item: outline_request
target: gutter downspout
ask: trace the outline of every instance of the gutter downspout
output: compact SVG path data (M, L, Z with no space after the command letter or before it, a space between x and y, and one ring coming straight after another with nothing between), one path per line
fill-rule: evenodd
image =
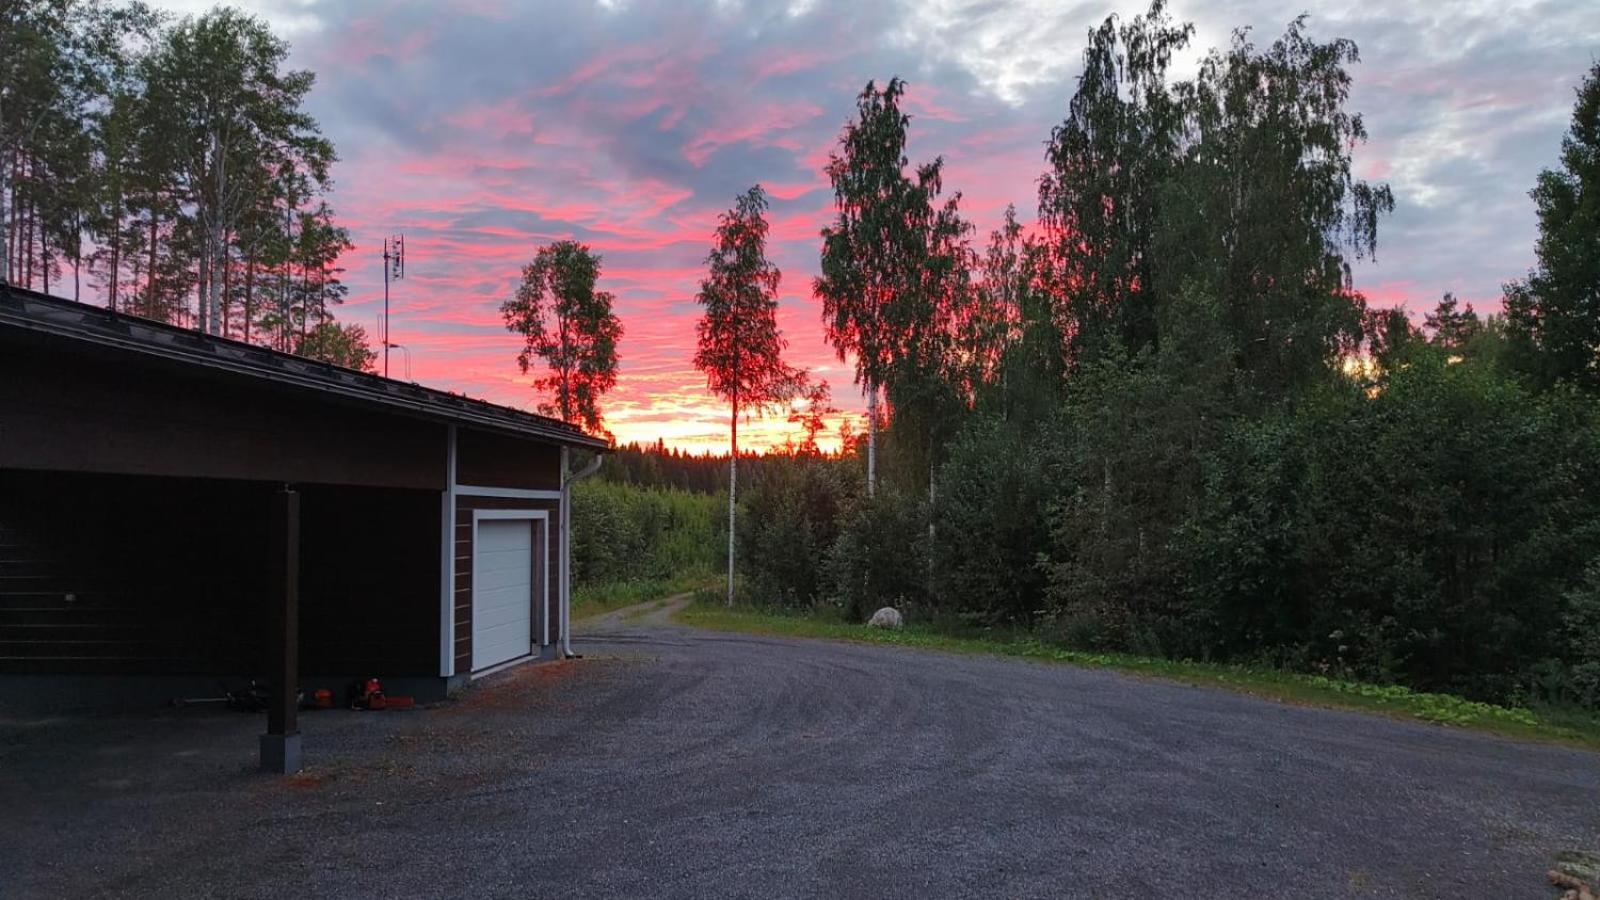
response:
M570 473L567 469L568 448L562 447L562 476L560 507L561 523L561 608L560 638L563 658L581 658L571 650L570 605L571 579L570 575L571 533L571 485L598 472L604 458L599 452L581 471Z

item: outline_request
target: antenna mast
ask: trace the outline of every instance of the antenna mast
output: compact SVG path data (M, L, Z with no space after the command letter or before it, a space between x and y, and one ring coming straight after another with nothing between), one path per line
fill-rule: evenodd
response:
M385 240L383 256L384 260L384 307L381 331L381 344L383 348L384 366L384 378L389 377L389 358L391 348L397 346L390 341L390 324L389 301L391 280L399 280L404 278L404 241L403 234L398 234Z

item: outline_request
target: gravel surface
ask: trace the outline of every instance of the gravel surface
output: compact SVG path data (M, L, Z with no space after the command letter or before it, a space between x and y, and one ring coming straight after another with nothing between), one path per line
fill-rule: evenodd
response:
M303 716L308 771L288 779L253 773L259 717L195 710L119 717L0 720L0 895L201 897L632 896L1554 897L1543 876L1559 854L1600 851L1600 754L1374 717L1283 705L1230 693L1063 666L874 646L716 634L669 625L659 611L646 617L608 616L578 638L583 661L526 666L479 682L460 701L409 713L322 712Z

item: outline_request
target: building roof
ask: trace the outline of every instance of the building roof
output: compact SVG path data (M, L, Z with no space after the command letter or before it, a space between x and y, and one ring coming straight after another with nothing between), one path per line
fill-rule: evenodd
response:
M333 400L425 419L474 427L522 437L599 450L607 449L609 443L557 419L297 356L254 345L0 284L0 330L63 339L89 348L144 356L205 370L249 378L267 385L320 393Z

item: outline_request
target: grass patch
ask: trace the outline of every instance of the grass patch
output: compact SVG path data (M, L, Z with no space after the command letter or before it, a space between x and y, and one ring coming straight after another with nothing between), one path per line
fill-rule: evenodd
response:
M1491 705L1451 695L1420 692L1400 686L1367 684L1257 667L1203 663L1128 655L1077 651L1026 636L998 637L958 636L916 624L899 631L873 629L821 615L791 615L738 607L730 609L717 604L697 603L678 612L678 622L714 630L904 646L962 654L995 655L1114 670L1198 685L1219 687L1291 703L1380 713L1396 717L1470 728L1511 737L1551 740L1600 750L1600 714L1576 709L1529 709Z
M686 573L667 578L637 579L594 585L577 586L573 588L571 612L574 621L590 618L630 606L668 597L700 588L715 580L715 576L702 573Z

